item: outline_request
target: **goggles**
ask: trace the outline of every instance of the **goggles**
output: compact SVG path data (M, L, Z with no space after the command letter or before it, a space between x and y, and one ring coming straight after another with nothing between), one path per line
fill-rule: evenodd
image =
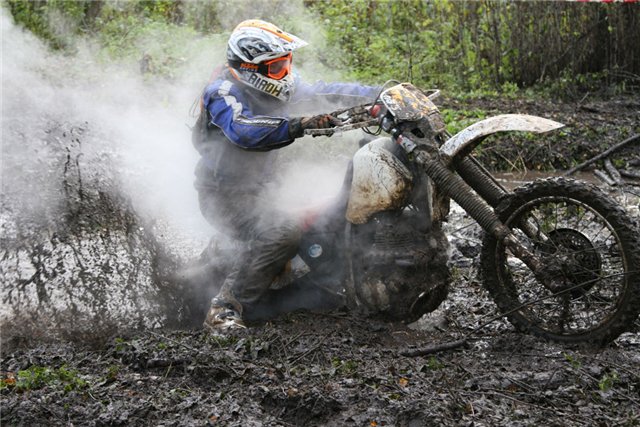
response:
M262 71L259 67L259 72L264 75L275 80L279 80L283 78L291 72L292 60L292 55L290 52L288 55L264 62L258 66L263 67Z
M291 73L292 63L292 53L290 53L285 56L266 61L260 64L254 64L237 61L229 61L229 65L238 70L243 71L259 72L261 74L275 80L280 80Z

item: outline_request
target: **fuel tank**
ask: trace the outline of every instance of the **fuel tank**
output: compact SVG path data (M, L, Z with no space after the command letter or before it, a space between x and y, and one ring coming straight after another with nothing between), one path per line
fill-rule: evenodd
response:
M374 213L403 207L410 194L413 182L413 175L407 166L392 152L395 146L390 138L383 137L370 142L357 151L353 159L353 179L346 214L346 219L353 224L362 224L367 222Z

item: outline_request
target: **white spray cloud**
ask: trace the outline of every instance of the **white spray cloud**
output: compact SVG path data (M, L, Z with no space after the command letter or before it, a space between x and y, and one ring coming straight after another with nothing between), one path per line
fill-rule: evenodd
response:
M3 137L3 188L3 194L10 186L20 186L25 164L35 170L38 163L46 159L47 146L41 146L43 130L37 120L29 122L29 116L70 123L85 123L103 139L93 147L82 147L109 153L114 159L123 188L131 199L138 213L163 223L187 239L206 240L212 231L201 216L193 183L193 171L198 155L191 145L189 126L196 120L188 114L212 69L224 60L226 34L208 39L195 34L180 32L184 46L184 57L170 59L181 64L170 79L159 77L153 79L142 74L136 61L118 62L101 60L99 47L88 40L75 40L76 51L73 55L51 53L41 42L14 24L6 11L2 8L3 62L2 76L3 98L2 125L3 135L22 134L29 144L17 148L17 141ZM288 204L291 208L336 194L339 189L347 163L341 155L354 151L353 137L339 137L329 140L307 138L283 150L282 156L288 166L282 169L285 186L279 190L279 203ZM321 43L312 18L300 2L257 1L249 3L221 2L217 9L221 22L227 22L230 31L240 20L251 18L266 18L279 14L292 26L300 27L303 37L311 38L313 43ZM151 33L135 41L140 52L147 52L152 65L158 66L163 48L161 43L168 38L166 33ZM60 17L56 17L56 32L61 35L70 26ZM47 203L56 203L40 196L31 198ZM309 57L306 62L317 70L317 64ZM53 188L40 194L61 194ZM39 181L45 186L51 183L41 175ZM24 197L36 192L26 191Z
M174 254L187 259L199 253L214 231L199 212L193 172L198 156L191 144L190 126L196 121L190 112L213 68L224 61L227 34L203 36L179 27L152 26L131 41L133 54L120 55L128 59L117 61L108 57L103 47L91 39L65 37L73 47L73 53L52 52L42 42L14 23L6 10L0 6L0 22L2 29L2 121L0 211L0 239L17 240L16 218L41 215L44 242L48 245L47 227L68 199L60 177L60 150L76 138L80 148L83 180L104 172L116 177L121 191L130 199L137 214L153 225L155 236ZM283 185L272 202L292 211L319 203L338 193L350 155L356 148L355 136L329 138L305 138L281 150ZM31 290L35 289L30 278L36 265L18 249L14 255L19 260L1 272L6 283L0 290L3 298L21 281L28 281ZM318 42L310 29L315 27L300 1L284 6L285 2L277 2L286 22L305 30L300 34L313 43ZM60 292L82 293L64 287L72 282L62 277L37 285L48 289L51 299ZM123 309L118 295L126 295L117 279L106 292L109 310ZM232 10L238 16L228 17L228 32L240 19L270 17L265 14L251 12L248 1L243 9ZM56 33L62 38L71 27L61 16L55 16ZM168 73L142 74L139 60L144 59L156 72L167 64ZM297 64L319 71L311 54ZM24 299L33 307L40 307L35 291ZM105 279L96 265L90 280ZM266 11L272 1L255 2ZM315 73L304 73L310 81L322 77ZM149 275L143 292L154 287ZM106 262L101 258L85 257L88 262ZM55 139L65 135L67 139L57 145ZM128 309L138 312L139 307L124 308L125 319ZM126 270L129 260L123 258L120 262ZM61 304L74 299L59 298Z
M50 198L61 192L54 188L42 188L38 191L24 191L35 176L40 186L55 185L53 181L47 179L47 168L38 168L38 163L47 161L48 149L44 138L48 121L71 124L87 123L98 139L83 147L83 151L97 150L110 154L124 189L131 199L137 211L145 216L163 220L181 231L197 235L207 234L208 227L200 217L193 182L193 171L197 157L191 145L189 125L194 121L189 115L189 110L209 70L171 81L149 81L133 67L126 64L109 64L94 58L95 47L88 42L79 45L75 55L54 54L30 34L14 24L2 8L2 79L3 98L2 113L2 192L22 193L20 197L30 202L22 206L34 205L38 199L44 203L56 203ZM206 56L216 55L213 46Z

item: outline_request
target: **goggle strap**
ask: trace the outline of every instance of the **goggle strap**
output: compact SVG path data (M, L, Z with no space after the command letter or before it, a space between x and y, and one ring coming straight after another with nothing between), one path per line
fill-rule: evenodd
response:
M259 72L266 72L269 68L263 64L253 64L242 61L228 60L228 64L233 68L239 70L243 69L248 71Z
M269 66L263 63L259 64L253 64L242 61L228 60L228 65L237 70L244 70L254 72L258 72L264 76L268 76L269 72Z

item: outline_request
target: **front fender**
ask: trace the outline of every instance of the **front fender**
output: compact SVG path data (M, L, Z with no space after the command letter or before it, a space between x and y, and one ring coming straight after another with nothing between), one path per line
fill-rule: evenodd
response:
M462 153L467 153L471 151L488 135L500 132L515 131L524 131L538 133L545 133L565 126L564 124L540 117L521 114L505 114L488 118L472 125L464 129L449 139L440 147L439 152L453 159Z

